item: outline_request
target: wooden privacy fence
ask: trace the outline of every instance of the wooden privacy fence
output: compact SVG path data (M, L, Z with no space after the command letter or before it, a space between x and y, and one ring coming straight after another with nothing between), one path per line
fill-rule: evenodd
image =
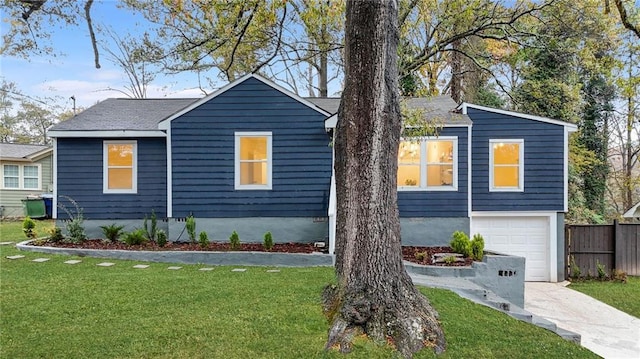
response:
M597 263L603 264L608 275L612 269L617 269L625 272L629 275L640 276L640 224L622 224L615 221L610 225L565 225L565 234L566 278L569 278L574 270L571 265L576 265L579 269L582 276L598 276Z

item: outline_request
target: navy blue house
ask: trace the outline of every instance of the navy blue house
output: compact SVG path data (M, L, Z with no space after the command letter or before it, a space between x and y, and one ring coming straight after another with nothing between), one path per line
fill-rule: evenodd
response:
M190 215L196 217L197 231L206 231L213 240L225 240L235 229L243 241L260 242L265 232L270 231L276 241L328 241L332 249L335 230L335 194L332 176L333 155L331 137L336 125L339 98L302 98L252 73L201 99L108 99L53 127L48 134L54 141L54 208L74 209L68 199L73 199L83 211L85 225L90 236L101 236L99 226L114 223L125 224L129 230L141 226L143 218L155 212L171 240L187 240L183 221ZM406 103L438 121L441 127L438 136L403 140L400 145L398 163L398 197L404 245L448 245L453 230L484 235L487 249L526 257L526 280L555 282L563 277L563 225L567 204L568 135L577 126L556 120L465 104L458 106L449 98L443 96L430 99L407 99ZM60 220L68 219L67 210L55 210L54 217Z

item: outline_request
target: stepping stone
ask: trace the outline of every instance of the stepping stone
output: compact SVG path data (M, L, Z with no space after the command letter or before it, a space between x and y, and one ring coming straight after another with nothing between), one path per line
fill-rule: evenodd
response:
M182 267L176 266L171 266L166 269L171 270L178 270L182 269Z
M7 256L6 258L11 260L20 259L26 257L23 255L14 255L12 256Z
M31 261L35 262L39 262L37 263L45 262L50 260L50 258L37 258Z
M203 271L212 271L215 269L211 267L203 267L205 268L201 268L198 270Z
M149 265L134 265L133 268L138 269L145 269L149 267Z
M248 269L244 268L235 268L230 271L234 272L244 272Z
M101 262L103 263L98 263L97 266L106 267L114 266L115 264L116 263L106 262Z
M268 270L265 272L270 273L278 273L281 271L278 269L270 269L272 270Z
M0 242L0 245L10 245L14 244L14 242Z
M80 263L83 261L79 260L70 260L63 262L66 264L71 264L71 265Z

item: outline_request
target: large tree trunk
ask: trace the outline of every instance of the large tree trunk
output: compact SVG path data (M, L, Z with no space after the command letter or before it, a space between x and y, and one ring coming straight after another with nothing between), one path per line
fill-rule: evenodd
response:
M398 86L397 51L398 38L396 1L381 0L371 1L348 1L346 9L345 80L335 140L335 161L337 208L336 259L337 286L326 287L324 295L325 311L331 322L326 348L337 347L344 352L348 352L354 335L364 333L380 344L390 339L403 356L409 357L426 345L434 347L437 353L445 349L445 340L435 311L424 296L415 288L402 263L399 217L397 203L397 157L401 126Z

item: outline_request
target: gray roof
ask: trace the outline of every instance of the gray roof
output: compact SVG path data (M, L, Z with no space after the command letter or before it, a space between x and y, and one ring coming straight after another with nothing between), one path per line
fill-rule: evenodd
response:
M468 116L460 114L456 109L458 105L449 96L443 95L429 98L404 98L403 100L406 104L407 108L412 109L422 109L426 118L430 119L434 119L443 124L449 124L470 125L472 122ZM340 98L305 98L310 102L330 113L337 113L340 102Z
M49 146L41 145L21 144L5 143L0 143L0 158L5 159L21 159L25 160L29 159L33 156L43 151L53 149Z
M98 131L121 130L136 130L140 131L153 130L158 130L158 123L197 100L192 98L164 98L160 99L107 99L83 111L69 120L61 122L52 127L49 131Z
M153 131L158 130L158 123L190 105L200 99L194 98L128 99L117 99L111 98L98 103L70 119L54 125L49 131L112 131L121 130L144 131ZM406 103L409 108L424 108L427 118L435 118L444 124L472 124L468 116L455 113L456 104L449 96L438 96L431 98L407 98ZM333 114L337 113L341 98L305 98L325 111Z

